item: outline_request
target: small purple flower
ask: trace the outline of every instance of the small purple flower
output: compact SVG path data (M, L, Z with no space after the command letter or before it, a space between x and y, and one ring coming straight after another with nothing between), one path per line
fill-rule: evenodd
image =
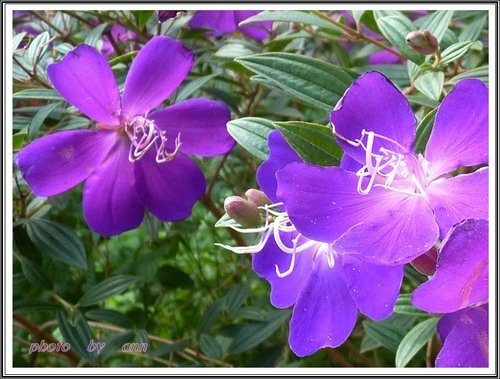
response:
M137 34L129 30L123 26L119 24L113 24L110 29L110 33L115 43L119 45L126 42L139 40ZM116 53L115 49L107 35L104 35L102 39L102 46L100 50L102 54L108 57L115 53Z
M351 333L356 323L358 310L372 319L379 320L386 318L392 313L401 285L403 274L403 266L382 266L367 262L361 257L336 252L330 244L311 240L302 236L290 221L283 206L280 203L262 207L267 211L266 224L262 229L261 241L256 246L235 248L230 249L239 253L253 253L253 269L271 284L271 303L278 308L294 307L290 325L289 345L297 356L307 356L324 347L336 347L342 344ZM289 163L302 161L286 142L278 130L269 134L268 142L270 153L269 158L258 168L257 177L260 186L271 201L276 201L276 171Z
M179 11L175 10L170 10L168 11L157 11L157 17L159 22L162 23L168 20L169 19L176 17L176 16Z
M417 288L412 295L412 304L418 308L431 313L447 313L439 322L437 327L443 346L436 360L436 367L488 367L488 361L488 290L488 221L480 219L467 219L453 227L447 236L439 253L436 272L431 279Z
M253 23L249 25L238 27L239 23L261 12L262 11L252 11L247 10L243 11L197 11L189 22L189 27L194 29L196 28L207 29L211 30L210 35L218 38L224 34L229 34L233 33L237 30L239 30L244 34L249 37L256 40L263 40L269 37L270 31L272 27L272 23L266 21Z
M471 174L451 175L458 167L488 164L488 90L481 81L474 79L463 80L447 95L438 110L433 128L424 156L416 153L413 147L416 131L416 121L409 103L403 94L381 73L369 72L356 79L332 112L330 120L339 145L361 168L355 173L336 167L318 167L302 163L293 163L278 172L278 198L285 204L289 217L299 231L309 238L333 244L337 252L355 252L369 258L391 264L406 263L430 249L439 237L443 238L454 224L466 218L488 218L487 193L488 167L481 168Z
M142 222L145 207L162 221L177 221L189 216L192 206L205 192L205 179L197 165L184 154L212 156L230 151L235 144L225 129L230 116L228 108L220 102L202 98L187 100L150 113L176 90L188 74L194 62L194 55L178 41L162 36L151 39L140 51L131 65L121 96L111 69L103 56L92 47L82 44L69 53L59 62L48 66L47 73L54 87L68 102L97 123L98 130L79 130L59 132L40 138L22 149L15 157L15 161L36 196L52 196L63 192L86 180L83 192L83 212L88 225L97 232L109 236L118 234L136 227Z

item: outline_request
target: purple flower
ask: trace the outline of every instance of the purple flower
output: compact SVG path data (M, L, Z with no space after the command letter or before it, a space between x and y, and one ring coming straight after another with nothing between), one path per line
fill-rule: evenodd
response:
M115 43L119 45L125 42L132 41L137 41L138 39L137 34L129 30L123 26L119 24L113 24L110 29L110 33ZM104 35L102 39L102 46L100 50L107 58L116 52L108 36Z
M169 19L176 17L176 16L179 11L175 10L172 10L168 11L157 11L157 17L159 22L162 23Z
M438 110L432 132L424 156L416 153L413 147L416 131L416 121L409 103L401 92L384 76L376 72L369 72L356 79L331 113L331 123L339 144L344 150L361 168L355 173L336 167L317 167L303 163L294 163L277 172L278 198L284 202L290 219L302 234L314 240L331 243L337 252L355 252L365 257L391 264L399 264L408 262L431 248L440 235L442 239L454 224L466 218L487 218L487 193L488 167L481 168L471 174L449 175L458 168L488 163L488 90L481 81L474 79L463 80L447 95Z
M486 303L488 299L488 221L480 219L467 219L453 227L443 242L443 246L439 252L436 272L431 279L417 288L412 295L412 302L414 306L430 313L448 313L438 322L438 330L443 346L436 360L436 367L488 367L488 308Z
M193 54L178 41L162 36L152 39L142 48L131 65L121 97L111 69L105 58L92 47L82 44L69 53L59 62L48 66L47 73L53 85L68 102L97 123L98 130L79 130L59 132L39 139L24 148L16 155L15 161L36 196L54 196L86 181L83 191L83 212L88 225L98 233L110 236L135 228L142 222L145 207L162 221L176 221L189 216L192 206L205 192L205 179L197 165L184 154L212 156L230 151L234 144L225 127L230 115L228 108L221 103L204 98L192 99L149 113L175 91L188 74L194 62Z
M297 356L307 356L324 347L337 347L347 339L356 324L358 309L372 319L379 320L386 318L392 313L401 285L403 274L403 266L382 266L367 262L361 257L336 252L330 244L311 240L302 236L290 221L283 206L278 203L264 208L268 214L260 243L252 247L245 247L232 249L237 252L253 252L253 269L271 284L271 303L278 308L294 307L290 325L289 345ZM260 186L271 201L276 201L276 171L287 164L302 161L285 141L279 131L273 131L269 136L268 142L270 150L269 158L258 168L257 178ZM275 219L269 224L270 217Z
M263 40L269 37L270 31L272 26L272 22L257 22L247 26L238 27L239 23L261 12L262 11L251 11L247 10L243 11L197 11L189 22L189 28L199 28L211 30L210 35L218 38L224 34L234 33L238 29L244 34L249 37L256 40Z

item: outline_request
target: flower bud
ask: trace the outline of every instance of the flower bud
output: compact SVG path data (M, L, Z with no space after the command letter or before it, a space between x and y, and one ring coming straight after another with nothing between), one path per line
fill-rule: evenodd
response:
M429 276L433 276L436 270L437 260L438 253L437 250L434 246L428 251L415 259L410 264L419 272L424 275Z
M267 204L271 204L271 202L263 192L259 190L255 189L250 189L245 192L245 194L249 201L253 203L257 206L263 206Z
M439 44L435 36L431 34L428 30L419 30L410 32L406 37L406 41L409 46L414 50L425 55L429 55L435 53L439 48Z
M250 201L238 196L231 196L226 198L224 202L224 208L227 214L234 220L238 222L241 226L246 227L255 227L260 226L261 222L260 214L256 204Z
M174 10L170 11L157 11L158 22L162 23L169 19L173 18L177 16L178 11Z

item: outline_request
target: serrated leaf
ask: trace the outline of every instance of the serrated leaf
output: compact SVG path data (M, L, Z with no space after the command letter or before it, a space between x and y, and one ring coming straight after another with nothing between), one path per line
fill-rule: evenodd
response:
M257 14L239 23L240 26L247 25L254 22L261 21L271 21L292 22L304 24L313 25L321 27L335 31L341 31L335 25L329 22L325 19L315 14L304 11L264 11Z
M249 295L249 289L246 284L242 283L230 289L226 295L221 299L222 301L223 309L230 313L231 313L239 309Z
M90 319L103 322L108 323L119 326L125 328L129 328L133 326L133 322L129 318L119 311L107 309L93 309L86 312L85 316Z
M135 276L125 275L117 275L101 282L97 284L91 288L82 296L78 302L80 306L84 307L100 303L110 297L126 290L135 283L141 279Z
M414 307L411 303L411 295L409 294L401 294L398 298L395 305L394 312L394 313L401 314L420 316L422 316L426 315L426 313Z
M228 354L238 354L249 350L263 342L274 334L274 332L290 317L290 311L278 311L274 317L264 323L253 323L244 325L236 332L228 349Z
M227 128L230 135L244 148L253 155L262 160L266 160L269 153L269 150L267 144L267 136L274 128L271 121L261 118L249 117L234 120L227 122Z
M64 100L57 91L50 89L26 89L13 94L13 99L31 99L52 100Z
M235 60L252 71L267 78L291 95L307 103L329 112L343 95L352 82L353 78L344 71L338 67L317 59L306 56L279 52L281 53L266 53L243 57Z
M85 38L84 43L93 47L97 47L98 42L101 40L101 37L104 31L108 25L108 23L104 23L94 28L89 32L87 34Z
M416 30L415 26L411 22L408 18L401 16L386 16L384 17L376 18L377 24L382 33L392 44L395 47L406 57L415 63L419 65L424 62L424 56L410 48L407 44L406 37L410 32ZM379 13L378 11L374 11L375 15Z
M428 30L434 35L439 42L441 41L450 23L451 19L453 15L453 11L445 10L441 10L431 13L426 20L422 25L421 29Z
M26 222L28 235L37 248L43 253L49 255L58 260L81 268L86 269L87 265L84 246L79 238L73 230L65 226L49 220L33 218Z
M332 131L329 127L317 124L295 121L290 122L275 122L273 124L283 135L292 147L304 161L321 166L330 166L339 164L342 155L342 151L335 141Z
M425 147L427 143L431 133L434 122L435 115L437 111L437 107L425 115L419 123L417 127L416 137L415 142L415 148L417 152L422 153L425 151Z
M95 359L95 355L87 351L88 345L92 337L90 329L86 321L83 317L78 317L74 325L72 325L65 312L59 311L57 314L57 324L65 342L71 343L71 349L75 351L78 355L87 361L91 362Z
M439 319L435 317L425 320L418 324L408 332L399 345L396 354L396 367L405 367L415 354L432 338L436 331L436 325Z
M473 43L474 42L468 41L459 42L454 44L450 46L442 52L442 58L439 64L444 65L453 62L461 57L466 54L469 50Z
M204 354L209 357L213 359L219 359L222 357L223 353L222 348L216 338L213 337L205 334L202 334L200 338L200 346L203 353Z
M474 41L480 38L481 34L482 31L486 22L487 16L483 16L465 27L458 37L459 41Z
M416 88L426 96L433 100L439 100L441 93L443 89L444 79L444 73L440 71L438 72L429 72L422 75L417 78L414 83Z
M177 102L183 101L214 78L220 74L217 73L209 75L205 75L194 80L193 80L186 85L181 88L177 96Z
M45 120L56 107L60 105L59 103L53 103L45 106L40 109L33 117L30 125L28 129L28 136L30 140L32 140L37 137L39 129L43 124Z

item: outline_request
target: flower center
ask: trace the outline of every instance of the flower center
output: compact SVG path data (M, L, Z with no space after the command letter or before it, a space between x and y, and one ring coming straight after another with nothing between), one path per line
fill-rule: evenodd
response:
M332 123L333 130L336 137L354 147L361 147L365 152L365 163L356 173L359 179L357 186L358 193L365 195L369 193L373 187L382 187L386 189L414 196L425 196L425 188L427 184L427 178L429 174L428 163L421 155L416 156L396 141L390 138L371 131L362 130L360 138L353 141L341 135L335 131L335 127ZM382 146L376 152L374 146L377 139L391 143L394 147L393 149Z
M167 140L166 133L156 126L155 122L152 120L142 116L137 116L124 122L123 129L129 138L131 142L129 153L129 161L133 163L137 161L145 155L149 149L154 148L156 152L156 162L161 163L171 161L177 154L181 145L179 133L174 143L174 149L172 152L168 152L167 147Z

